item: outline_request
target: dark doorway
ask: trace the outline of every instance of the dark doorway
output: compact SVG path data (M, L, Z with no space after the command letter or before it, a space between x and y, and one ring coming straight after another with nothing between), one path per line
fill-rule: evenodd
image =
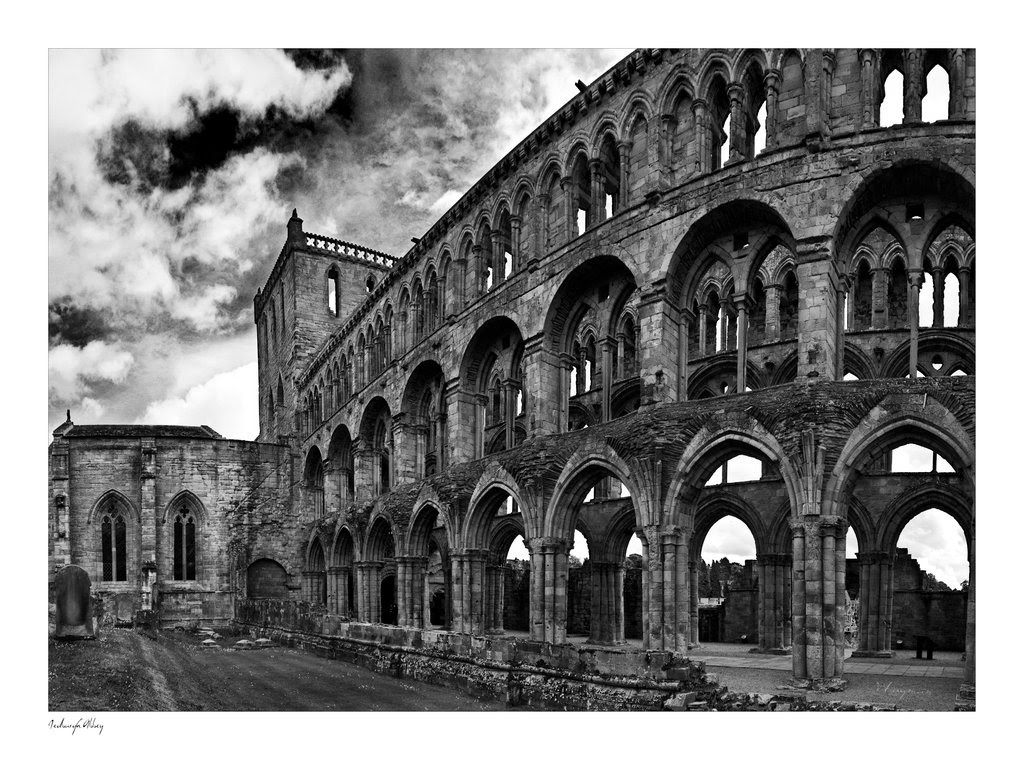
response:
M397 625L397 614L396 589L395 576L388 576L381 581L381 622L384 624Z

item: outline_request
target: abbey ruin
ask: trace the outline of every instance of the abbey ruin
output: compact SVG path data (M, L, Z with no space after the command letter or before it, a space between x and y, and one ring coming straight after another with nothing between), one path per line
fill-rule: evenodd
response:
M975 300L975 53L972 49L635 50L569 101L498 162L400 257L320 235L293 212L276 265L252 304L258 339L260 433L256 441L228 440L206 427L64 425L55 430L49 454L50 574L70 563L86 569L109 614L125 621L145 612L165 626L238 622L337 647L375 646L422 654L420 668L453 652L477 662L527 662L539 668L599 661L601 672L640 677L660 663L700 658L698 568L706 532L725 514L750 528L758 554L751 578L751 646L792 658L792 678L814 684L842 677L847 646L872 657L893 652L895 542L909 519L934 507L954 516L966 534L971 572L958 634L966 646L966 687L974 684ZM576 587L569 583L569 552L577 529L587 541L589 607L584 623L567 625ZM927 76L937 68L949 79L948 118L922 122ZM848 645L846 540L850 527L856 535L858 630ZM903 77L902 123L880 127L883 84L894 70ZM895 472L891 453L907 443L933 451L931 472ZM729 479L729 464L739 457L758 462L760 477ZM643 559L627 580L627 545L637 536ZM505 561L516 538L525 542L529 563ZM934 304L928 319L920 315L924 290Z

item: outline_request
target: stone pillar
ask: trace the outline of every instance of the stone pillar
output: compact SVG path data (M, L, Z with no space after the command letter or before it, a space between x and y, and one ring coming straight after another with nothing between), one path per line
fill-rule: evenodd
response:
M621 140L617 142L617 146L619 153L619 208L623 210L629 206L630 200L630 156L632 145L631 140Z
M765 342L771 342L779 340L781 333L780 300L781 286L777 285L769 285L765 286L766 306Z
M737 314L737 377L735 393L742 393L746 390L747 337L748 322L747 317L747 303L745 295L735 295L733 301Z
M708 131L707 102L699 98L693 101L691 107L694 115L695 133L698 148L697 157L697 174L703 174L710 171L712 165L710 160L711 148Z
M504 253L502 250L502 235L500 230L491 230L490 251L489 261L492 272L491 282L493 287L504 281ZM486 261L483 268L485 275L487 270Z
M521 252L522 245L521 234L522 219L517 216L510 217L511 233L511 239L510 243L512 259L511 270L512 273L519 271L522 267ZM502 274L502 279L504 279L504 260L501 264Z
M835 375L836 379L842 379L845 373L844 369L845 349L845 325L848 313L848 303L853 300L848 298L848 293L852 282L848 275L842 275L837 282L836 307L837 316L836 333L836 364Z
M910 48L905 50L904 57L904 88L903 92L904 114L903 123L922 122L922 108L924 77L922 69L922 50Z
M624 569L623 563L599 560L595 561L592 557L590 564L591 570L591 626L589 642L603 644L614 644L624 642L624 620L622 590L622 576Z
M485 632L496 635L504 634L503 622L505 574L506 570L504 563L499 564L488 564L486 568L487 580L487 613L485 617Z
M589 164L591 176L591 212L594 225L599 224L606 219L605 208L605 178L603 168L603 162L598 158L589 160Z
M611 403L613 380L613 358L615 350L615 341L610 338L601 338L598 343L601 349L601 387L602 409L602 421L608 421L612 419Z
M707 329L709 306L705 303L701 303L698 308L698 337L699 335L698 350L699 356L703 357L707 355Z
M942 270L940 266L936 266L932 271L933 292L932 327L944 327L944 278ZM922 272L922 285L925 276Z
M689 611L690 619L689 642L689 648L697 648L699 643L699 557L695 560L691 560L688 564L689 576Z
M360 617L367 622L374 623L381 623L381 606L380 587L382 571L384 563L379 561L363 561L356 564L361 570L361 589L363 600L360 611Z
M641 295L638 318L638 327L645 340L636 342L642 384L642 403L676 400L679 338L680 329L678 308L662 291L647 291Z
M572 176L568 175L561 178L559 182L561 188L563 192L563 215L566 221L567 227L566 241L570 241L578 237L581 232L578 227L576 215L576 193Z
M680 311L679 331L678 366L677 371L678 379L677 400L688 400L688 365L690 358L690 337L694 328L695 317L691 309L683 308Z
M467 549L462 552L462 590L463 632L479 635L484 632L485 575L487 551L479 549Z
M542 537L529 540L528 545L531 556L531 624L532 638L554 644L562 644L566 641L567 583L569 545L565 540L551 537Z
M798 348L798 382L812 382L816 380L835 380L836 363L836 295L839 276L834 259L829 252L830 242L825 238L805 238L797 242L797 266L799 315Z
M483 259L483 246L480 244L474 244L471 249L471 257L467 264L467 268L466 301L467 305L473 301L485 292L486 285L485 272L482 261Z
M882 652L891 652L892 617L893 595L894 588L893 583L893 560L890 554L882 552L880 559L879 579L879 602L877 606L879 618L878 626L880 626L879 643Z
M845 575L839 563L845 563L845 541L846 521L834 516L806 514L793 522L794 573L793 586L793 668L795 678L819 682L841 677L843 672L845 608Z
M950 108L949 119L964 119L966 115L966 99L965 95L966 85L966 53L964 49L954 49L950 55Z
M744 89L742 84L734 82L729 85L727 90L730 107L729 163L741 162L747 157L745 153L746 149L745 120L743 111Z
M777 132L778 116L778 94L781 77L777 70L771 69L764 74L764 84L766 96L766 149L770 150L777 146L778 138Z
M645 614L645 648L686 652L690 639L690 617L689 613L690 591L689 546L681 530L674 530L659 534L657 556L654 551L649 551L646 560L645 586L651 590L645 596L648 602Z
M658 150L657 170L652 177L654 181L651 191L659 192L668 188L674 183L673 162L673 137L677 123L676 117L672 114L662 114L659 126L660 130L657 144Z
M451 566L451 596L452 632L465 632L466 624L464 610L464 589L463 552L453 550L449 553Z
M548 222L547 208L550 202L550 195L546 193L539 193L536 197L533 216L534 221L532 230L533 236L530 259L527 265L532 267L532 262L537 262L548 250L548 241L545 234Z
M919 296L920 288L923 277L921 270L911 269L908 274L908 307L910 326L910 341L909 372L911 379L916 378L918 362L919 328Z
M568 398L568 377L563 380L562 363L559 357L545 348L542 337L535 337L526 341L523 352L524 384L524 411L528 436L550 435L567 429L567 419L562 415L563 397Z
M884 329L888 327L888 301L889 271L883 268L872 269L872 329Z
M860 69L861 117L861 129L873 128L878 126L878 100L879 76L877 70L877 55L874 49L859 49Z

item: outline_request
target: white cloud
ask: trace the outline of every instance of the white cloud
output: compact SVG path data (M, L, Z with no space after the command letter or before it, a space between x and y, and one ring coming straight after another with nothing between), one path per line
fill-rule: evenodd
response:
M252 362L232 370L215 375L207 381L191 388L181 396L170 397L151 403L136 422L140 424L208 425L225 437L252 441L258 434L258 371L256 362Z
M898 546L907 548L913 558L917 560L922 570L930 572L938 579L955 589L969 576L968 553L966 541L962 528L951 516L941 510L931 509L920 514L907 523L897 542Z
M134 357L130 352L102 341L93 341L82 347L64 344L50 348L48 356L49 374L49 392L52 399L64 402L73 402L83 398L94 381L106 381L119 383L125 380L134 362Z
M730 561L742 564L745 560L756 558L753 535L743 522L733 516L725 516L713 525L706 535L701 552L701 557L707 563L727 557Z

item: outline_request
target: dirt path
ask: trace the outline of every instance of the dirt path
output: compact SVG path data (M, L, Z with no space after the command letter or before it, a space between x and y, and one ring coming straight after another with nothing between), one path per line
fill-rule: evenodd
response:
M307 652L279 647L255 650L202 649L188 633L164 634L155 639L126 630L112 630L98 641L50 645L50 711L98 710L319 711L374 710L400 711L421 710L469 711L510 709L501 702L483 702L455 690L404 679L394 679L348 663L321 658Z

